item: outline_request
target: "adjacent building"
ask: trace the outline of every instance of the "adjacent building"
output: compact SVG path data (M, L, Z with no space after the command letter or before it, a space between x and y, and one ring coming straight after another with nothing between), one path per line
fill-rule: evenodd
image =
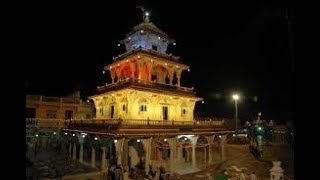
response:
M80 97L80 93L79 91L65 97L54 97L38 95L26 95L26 118L49 119L63 119L67 120L74 119L90 119L94 117L94 107L92 102L88 101L83 101Z

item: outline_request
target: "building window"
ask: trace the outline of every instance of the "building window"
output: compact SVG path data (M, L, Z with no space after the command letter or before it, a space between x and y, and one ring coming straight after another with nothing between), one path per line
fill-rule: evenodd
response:
M65 113L65 119L73 119L73 111L71 110L66 110Z
M46 114L47 118L51 119L55 119L56 117L57 111L55 110L47 110Z
M101 107L100 110L100 114L103 115L104 114L103 109L103 107Z
M183 107L181 114L181 116L185 116L187 114L187 110L184 108Z
M124 103L122 106L122 110L125 111L126 111L126 105Z
M147 112L147 105L140 105L140 112Z
M36 118L36 109L34 108L26 108L26 118Z
M90 114L86 114L86 119L90 119Z

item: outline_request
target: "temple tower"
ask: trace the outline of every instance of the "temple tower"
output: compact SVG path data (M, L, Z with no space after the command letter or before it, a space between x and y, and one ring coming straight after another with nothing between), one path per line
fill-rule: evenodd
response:
M193 113L196 102L203 99L198 98L192 88L183 87L180 82L182 71L189 70L189 66L182 64L180 58L171 54L167 54L167 49L168 45L175 42L168 35L151 22L149 18L150 12L143 10L143 22L134 27L125 37L120 43L124 44L126 48L126 52L113 58L114 62L104 67L105 70L110 72L112 83L98 88L98 93L90 97L94 102L96 109L96 119L116 119L131 120L184 121L194 121Z

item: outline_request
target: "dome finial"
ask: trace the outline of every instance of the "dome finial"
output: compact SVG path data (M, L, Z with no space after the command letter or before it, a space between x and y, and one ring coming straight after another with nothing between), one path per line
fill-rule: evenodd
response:
M137 8L138 8L142 11L143 15L144 22L146 23L150 22L149 15L150 17L150 11L145 9L143 6L137 6Z

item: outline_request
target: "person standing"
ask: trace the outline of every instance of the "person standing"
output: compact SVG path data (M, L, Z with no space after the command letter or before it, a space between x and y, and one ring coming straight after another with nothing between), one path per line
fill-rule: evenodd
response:
M245 180L246 179L245 176L244 171L242 169L240 176L240 180Z
M256 177L255 172L252 172L250 176L250 180L257 180L257 175Z

